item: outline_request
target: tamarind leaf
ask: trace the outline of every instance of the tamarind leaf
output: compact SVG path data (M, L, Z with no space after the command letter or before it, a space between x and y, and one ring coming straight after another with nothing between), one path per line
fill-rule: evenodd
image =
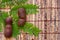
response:
M27 23L22 27L19 28L21 29L25 32L30 34L31 35L38 36L40 34L38 33L42 31L41 30L32 24L30 23L25 22Z
M19 4L19 5L24 3L28 1L29 0L2 0L2 2L0 4L1 4L0 7L1 8L5 8L6 4L7 5L11 7L14 5Z
M25 4L22 6L26 9L35 9L39 8L37 5L33 4Z
M32 27L31 29L33 33L33 35L38 36L38 35L41 30L40 30L36 27Z
M3 23L4 21L4 19L2 17L2 12L0 10L0 23Z
M13 0L2 0L2 3L8 2Z
M14 6L11 10L12 11L16 11L22 6L15 5Z
M1 16L4 21L8 16L9 16L7 12L2 12L2 16Z
M17 0L17 2L24 3L28 1L29 0Z
M36 14L38 12L37 8L38 10L38 6L37 5L29 4L24 4L26 5L22 5L24 6L22 7L26 9L26 13L29 14Z
M26 23L24 26L20 26L20 30L22 30L26 33L30 33L28 34L33 35L32 31L30 29L31 24Z
M6 6L7 4L10 8L11 7L15 5L13 1L8 1L10 2L6 2Z
M14 11L19 9L20 8L31 9L38 9L38 6L37 5L29 4L24 4L22 5L16 5L10 10Z
M38 10L38 6L31 4L26 4L24 5L18 5L20 6L16 5L18 6L15 5L11 10L12 11L16 11L20 8L25 8L26 12L26 14L36 14L38 12L37 8Z
M2 32L2 25L6 26L5 25L5 18L9 17L8 16L5 12L0 12L0 32Z
M19 31L18 26L16 22L13 22L13 26L12 24L13 28L13 32L12 36L14 37L18 37L16 36L20 34L20 29Z
M2 32L2 27L0 23L0 32Z
M16 21L19 19L17 12L18 11L12 11L10 12L13 17L13 20Z
M37 9L26 9L26 13L29 14L36 14L38 12Z
M4 19L3 21L1 10L0 12L0 32L2 32L2 24L4 24Z
M28 1L29 0L14 0L18 5L21 4L22 4Z
M5 8L6 6L13 7L11 6L15 5L13 1L8 1L10 2L2 3L0 4L0 8Z
M3 20L1 16L0 17L0 23L3 23Z
M0 6L0 8L5 8L5 3L1 3Z

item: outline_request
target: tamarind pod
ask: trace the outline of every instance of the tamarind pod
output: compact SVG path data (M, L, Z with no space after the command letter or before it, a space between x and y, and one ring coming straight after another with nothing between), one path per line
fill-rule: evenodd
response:
M4 35L7 39L8 38L12 37L12 26L8 24L8 26L7 24L4 31Z
M26 19L19 19L18 22L18 26L22 26L26 23Z
M12 17L7 17L5 21L7 25L8 24L12 24Z
M23 8L19 8L18 13L19 18L23 18L22 19L26 18L26 10Z

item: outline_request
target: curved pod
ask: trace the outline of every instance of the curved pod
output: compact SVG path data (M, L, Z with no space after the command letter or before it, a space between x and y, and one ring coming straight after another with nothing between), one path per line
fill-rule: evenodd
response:
M12 17L7 17L5 21L7 25L8 24L12 24Z
M27 19L19 19L18 22L18 26L23 26L25 24L26 20Z
M8 24L8 26L7 24L4 31L4 35L7 39L8 38L12 37L12 26Z
M19 8L18 13L19 18L18 22L18 26L24 26L24 25L26 21L26 10L23 8Z
M23 8L19 8L18 13L19 18L24 19L26 18L26 10Z

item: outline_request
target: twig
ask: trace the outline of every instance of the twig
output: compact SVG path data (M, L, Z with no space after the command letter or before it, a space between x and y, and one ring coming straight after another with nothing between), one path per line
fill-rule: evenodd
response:
M21 40L26 40L25 35L26 37L26 35L22 29L21 34Z
M6 38L6 40L12 40L12 38Z

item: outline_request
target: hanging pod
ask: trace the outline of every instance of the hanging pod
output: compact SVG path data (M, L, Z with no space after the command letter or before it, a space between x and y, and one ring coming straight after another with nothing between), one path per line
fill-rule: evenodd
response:
M4 35L7 39L8 38L12 37L12 26L9 24L7 24L4 30Z
M26 21L25 19L19 19L18 22L18 26L24 26L24 25Z
M5 21L6 24L12 24L12 17L7 17Z
M23 8L19 8L18 11L19 20L18 21L18 26L24 26L24 25L26 21L26 10Z
M12 37L12 17L7 17L5 21L6 25L5 23L4 35L7 39L8 38Z
M18 14L19 18L24 19L26 18L26 10L23 8L19 8L18 10Z

